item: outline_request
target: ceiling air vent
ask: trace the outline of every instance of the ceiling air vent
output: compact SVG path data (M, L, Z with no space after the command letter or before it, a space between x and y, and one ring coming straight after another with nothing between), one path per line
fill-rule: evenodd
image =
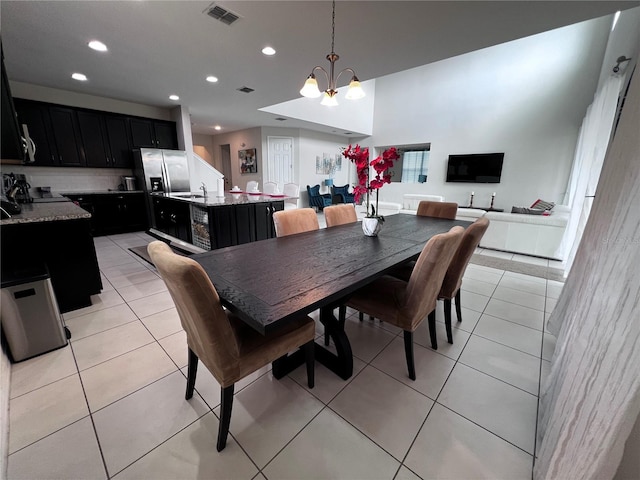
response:
M207 15L228 25L230 25L240 18L239 15L236 14L219 5L213 3L205 10Z
M250 93L254 91L254 89L244 86L243 87L236 89L239 91L245 93Z

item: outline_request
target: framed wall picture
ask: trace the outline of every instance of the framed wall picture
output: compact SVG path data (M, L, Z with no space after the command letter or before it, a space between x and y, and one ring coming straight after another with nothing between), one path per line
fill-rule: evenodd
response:
M257 159L256 148L240 150L238 152L241 174L253 174L257 173Z

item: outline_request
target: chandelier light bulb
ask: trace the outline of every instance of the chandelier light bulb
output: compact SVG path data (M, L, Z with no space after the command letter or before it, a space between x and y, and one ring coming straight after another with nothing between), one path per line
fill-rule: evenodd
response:
M347 93L346 92L345 98L349 100L354 100L362 98L365 96L365 93L361 86L359 81L357 77L353 76L349 85Z
M338 106L338 102L336 96L336 92L332 94L328 92L324 92L323 98L321 102L321 105L330 107L337 106Z
M323 93L319 90L317 81L314 74L312 72L306 80L304 85L300 92L301 95L308 98L316 98L318 97Z

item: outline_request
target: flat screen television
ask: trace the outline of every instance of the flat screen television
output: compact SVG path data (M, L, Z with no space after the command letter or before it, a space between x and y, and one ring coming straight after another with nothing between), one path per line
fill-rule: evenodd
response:
M450 155L448 159L447 174L446 182L486 183L500 183L501 173L503 163L504 153L489 153L487 154L474 154Z

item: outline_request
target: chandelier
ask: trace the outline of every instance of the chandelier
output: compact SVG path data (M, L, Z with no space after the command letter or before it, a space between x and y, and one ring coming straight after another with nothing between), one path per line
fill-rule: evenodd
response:
M325 57L330 63L329 74L322 66L315 66L305 82L303 87L300 91L301 95L308 98L316 98L323 95L321 104L327 106L334 106L338 105L336 94L338 93L337 86L337 81L341 74L349 71L352 75L345 98L350 100L362 98L365 94L360 85L360 81L355 74L354 70L350 68L346 68L342 70L334 77L335 62L340 58L334 51L335 27L335 0L333 0L332 27L331 53ZM323 93L319 90L317 80L315 74L316 69L324 73L327 80L328 87Z

